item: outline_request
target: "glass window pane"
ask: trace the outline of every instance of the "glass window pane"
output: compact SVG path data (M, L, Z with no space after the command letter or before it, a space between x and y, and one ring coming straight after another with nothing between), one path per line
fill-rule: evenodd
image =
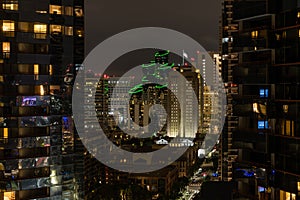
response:
M62 13L62 6L54 5L50 5L49 10L50 14L57 14L61 15Z
M15 30L14 25L15 24L14 21L7 20L3 20L3 30L4 32L13 31Z
M3 42L2 47L2 51L5 53L9 53L10 51L10 42Z
M47 25L45 24L34 24L34 28L35 38L38 39L46 39L47 29Z
M82 17L83 15L83 11L81 7L76 7L74 10L76 18L77 17Z
M53 33L61 33L62 32L62 28L61 25L50 25L50 32Z
M27 22L19 22L18 25L18 30L22 32L32 32L32 27L31 23Z
M73 16L73 7L65 7L65 13L64 14L69 16Z
M73 34L73 27L69 26L71 27L65 27L65 35L67 35L72 36Z
M8 2L2 4L2 8L6 10L18 10L18 5L17 1L12 1L8 3Z
M34 33L47 33L47 25L45 24L34 24Z

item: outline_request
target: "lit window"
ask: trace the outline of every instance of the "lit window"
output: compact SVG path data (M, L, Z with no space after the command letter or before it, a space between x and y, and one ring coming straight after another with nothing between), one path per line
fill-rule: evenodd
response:
M34 24L34 33L47 33L47 25L45 24Z
M264 120L259 120L258 123L258 129L268 129L268 121Z
M229 42L229 38L227 36L226 38L222 38L222 43L226 43Z
M280 200L296 200L296 195L295 194L280 190Z
M83 37L83 35L84 33L82 29L77 29L76 31L76 35L79 37Z
M257 103L253 103L253 112L258 113L259 113L258 108L258 104Z
M18 6L17 2L13 2L9 3L4 3L2 4L2 8L6 10L18 10Z
M15 192L4 192L4 200L12 200L16 198L15 195L16 197Z
M4 36L9 37L14 37L15 25L14 21L7 20L3 20L2 28Z
M2 28L4 32L14 31L15 29L14 25L14 21L4 20L3 21L3 27Z
M286 38L286 31L283 31L282 34L282 38Z
M69 26L71 27L65 27L65 35L67 35L72 36L73 34L73 27Z
M257 38L258 36L258 31L252 31L251 34L252 39L253 38Z
M34 64L34 75L38 75L39 73L39 65L38 64Z
M2 45L3 58L9 58L10 54L10 42L3 42Z
M45 24L34 24L34 28L35 38L38 39L46 39L47 29L47 25Z
M49 10L50 14L56 14L61 15L62 13L62 6L54 5L50 5Z
M82 17L83 15L83 11L81 7L76 7L74 10L76 18L77 17Z
M259 92L260 97L263 98L267 98L269 95L269 90L267 89L260 89Z
M300 12L297 13L297 18L300 18Z
M47 11L43 10L37 10L36 13L43 14L47 14Z
M50 32L53 33L61 33L62 32L62 28L61 25L50 25Z
M40 85L40 95L42 96L46 95L45 94L44 86L42 85Z
M53 70L52 65L49 65L49 75L52 75L53 74Z
M69 16L73 16L73 7L65 7L65 13L64 14Z

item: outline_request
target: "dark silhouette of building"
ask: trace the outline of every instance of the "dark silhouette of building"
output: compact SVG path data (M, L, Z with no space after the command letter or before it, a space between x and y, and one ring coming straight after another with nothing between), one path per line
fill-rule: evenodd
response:
M237 185L238 197L243 197L249 199L272 199L276 200L299 199L300 181L299 120L299 83L300 72L299 35L299 22L300 17L299 2L291 1L259 0L255 1L245 0L225 0L224 5L222 28L223 36L222 35L223 77L228 87L228 100L229 106L228 119L232 119L232 115L238 117L234 121L239 123L232 127L228 120L223 136L223 154L230 153L229 142L231 141L231 149L237 149L237 158L233 160L232 171L233 178Z

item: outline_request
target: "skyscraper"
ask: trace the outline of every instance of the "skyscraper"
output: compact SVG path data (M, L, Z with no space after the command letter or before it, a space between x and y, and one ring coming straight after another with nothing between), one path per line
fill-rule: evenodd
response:
M223 74L228 86L232 86L228 89L231 104L229 112L229 116L237 116L237 125L232 128L228 123L222 140L232 141L232 149L237 149L237 157L233 164L233 177L237 184L238 196L250 199L272 199L276 200L299 199L300 184L299 135L299 56L299 3L292 1L259 0L255 1L246 0L240 1L228 1L224 2L224 17L230 8L231 16L223 19ZM231 24L236 24L237 31L231 31ZM224 147L223 152L231 150ZM238 61L233 63L232 59Z
M42 1L27 0L23 1L1 1L0 20L1 25L0 38L1 45L0 66L0 108L1 112L0 129L0 199L79 199L81 194L79 192L81 187L75 172L78 166L74 161L78 139L74 131L70 106L71 88L68 84L73 72L83 61L83 35L83 1Z
M201 124L200 120L200 114L199 109L201 108L200 104L204 102L198 102L202 100L201 95L199 93L202 87L201 83L201 79L199 71L192 66L188 65L182 66L176 66L172 68L177 72L170 72L168 76L169 76L169 88L171 89L168 95L168 112L170 116L168 118L168 137L195 138L198 131L199 124ZM197 109L194 108L193 95L195 95L199 108ZM178 98L182 99L183 102L179 103L177 99ZM181 79L182 75L186 80ZM188 89L189 84L190 88Z
M233 4L234 0L226 0L223 2L222 19L222 34L221 32L222 40L222 77L225 84L225 88L227 93L227 113L225 122L222 134L220 140L222 148L220 154L220 166L221 174L220 178L225 181L232 181L232 162L236 156L236 152L232 145L232 133L235 126L237 122L237 117L233 115L232 108L232 96L236 94L237 90L237 85L232 83L232 69L237 62L236 52L235 54L232 49L233 35L237 30L237 24L233 20Z

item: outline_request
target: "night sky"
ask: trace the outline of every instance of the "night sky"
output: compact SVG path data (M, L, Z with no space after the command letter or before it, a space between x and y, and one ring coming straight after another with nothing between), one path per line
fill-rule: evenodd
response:
M162 27L176 30L188 35L197 41L207 50L218 50L218 41L219 27L218 29L219 18L221 14L221 4L222 0L186 0L182 1L176 0L153 1L137 0L107 0L103 1L97 0L87 0L85 3L86 54L90 51L98 44L107 38L113 35L126 30L139 27L145 27L149 26L156 27ZM153 54L146 51L127 53L115 61L111 66L112 66L124 69L128 69L129 65L135 66L152 60Z

